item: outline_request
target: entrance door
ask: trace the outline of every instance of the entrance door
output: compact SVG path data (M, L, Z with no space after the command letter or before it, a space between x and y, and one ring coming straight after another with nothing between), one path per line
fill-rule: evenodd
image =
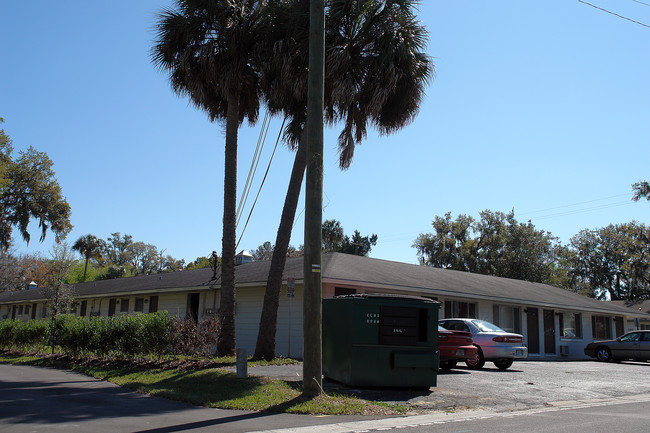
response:
M554 310L543 310L544 328L544 352L547 354L556 354L555 335L555 331Z
M616 337L618 337L624 334L625 332L625 319L622 317L615 317L614 319L615 323Z
M157 295L155 296L151 296L149 300L149 313L153 313L158 311L158 297Z
M80 310L80 314L78 314L82 317L85 317L87 313L87 300L83 300L85 301L81 301Z
M540 353L539 346L539 328L538 309L529 307L527 310L527 330L528 352L531 353L538 354Z
M115 315L116 307L116 298L111 298L109 301L109 303L108 316L111 317Z
M200 293L191 293L187 295L187 311L186 315L187 319L190 319L198 323L199 304L200 298Z

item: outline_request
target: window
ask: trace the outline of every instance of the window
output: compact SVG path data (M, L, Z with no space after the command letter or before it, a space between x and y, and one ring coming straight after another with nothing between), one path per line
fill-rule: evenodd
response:
M23 305L20 305L18 309L18 315L22 315L23 313Z
M501 305L493 305L493 323L505 331L521 334L522 327L521 324L521 309L517 307Z
M335 287L335 289L334 296L347 295L349 295L356 294L356 290L354 289L339 287Z
M143 312L144 308L144 298L136 298L135 301L134 311L137 312Z
M477 307L476 303L463 302L459 301L453 301L447 300L445 303L445 318L477 318Z
M595 339L611 339L611 322L609 318L604 316L592 316L592 337Z
M577 339L582 338L581 319L581 313L559 313L560 333L560 338L575 338Z
M464 322L460 321L455 321L451 320L453 321L445 321L441 324L445 329L452 330L467 332L472 332L469 328Z
M122 298L120 302L120 312L128 312L129 310L129 299L127 298Z
M26 305L24 309L24 314L28 315L30 312L30 305Z

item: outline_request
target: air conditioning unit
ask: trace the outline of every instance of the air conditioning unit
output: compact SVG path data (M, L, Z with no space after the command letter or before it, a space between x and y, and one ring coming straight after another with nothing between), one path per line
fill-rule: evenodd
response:
M570 354L569 346L565 345L560 345L559 347L560 351L560 355L566 356Z

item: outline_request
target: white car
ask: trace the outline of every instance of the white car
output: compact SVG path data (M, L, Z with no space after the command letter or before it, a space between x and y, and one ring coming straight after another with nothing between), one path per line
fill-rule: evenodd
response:
M472 335L474 345L479 348L475 357L466 360L467 367L474 369L481 369L484 365L486 361L492 361L498 369L504 370L510 367L515 359L527 358L528 348L523 344L524 340L522 335L513 333L506 332L492 323L477 319L461 318L454 318L452 319L443 319L439 320L439 324L446 329L470 332Z

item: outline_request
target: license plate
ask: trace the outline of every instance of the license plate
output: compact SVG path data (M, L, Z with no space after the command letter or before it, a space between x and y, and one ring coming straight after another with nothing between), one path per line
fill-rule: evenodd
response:
M516 356L523 356L523 350L516 350Z
M465 349L457 349L456 354L456 355L460 356L465 355Z

